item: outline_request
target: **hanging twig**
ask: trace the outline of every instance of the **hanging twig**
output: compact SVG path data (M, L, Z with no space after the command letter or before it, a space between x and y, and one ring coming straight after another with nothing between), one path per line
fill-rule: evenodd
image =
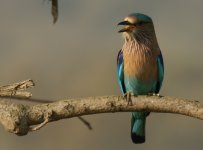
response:
M55 24L58 18L58 0L51 0L52 2L51 15L52 13L53 19L53 23Z

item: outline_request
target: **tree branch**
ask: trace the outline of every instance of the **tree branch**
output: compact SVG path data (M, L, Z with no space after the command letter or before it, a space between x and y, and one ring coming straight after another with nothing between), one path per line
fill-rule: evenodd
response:
M6 130L12 133L19 135L26 135L30 131L35 131L39 129L45 125L49 122L56 121L62 119L76 117L84 115L96 114L100 113L121 112L146 111L152 112L173 113L180 114L196 118L203 120L203 107L198 101L194 101L183 99L168 97L144 96L132 97L132 105L128 105L126 101L123 97L119 96L107 96L103 97L93 97L77 99L70 99L62 100L51 103L43 104L39 104L31 106L27 105L13 103L5 101L0 101L0 121ZM31 126L36 125L35 128Z
M34 86L34 84L33 80L27 79L29 80L27 80L20 82L8 85L2 86L0 86L0 96L3 97L18 97L25 98L29 98L33 95L30 92L24 91L28 88L30 88Z

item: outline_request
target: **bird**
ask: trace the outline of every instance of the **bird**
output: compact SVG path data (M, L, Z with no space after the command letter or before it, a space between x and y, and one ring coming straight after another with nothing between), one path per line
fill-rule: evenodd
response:
M122 27L118 32L123 34L124 42L122 49L118 52L117 61L117 68L118 82L122 92L123 96L130 95L138 96L139 95L150 95L152 94L159 95L160 88L161 88L164 76L164 64L162 54L158 44L152 19L148 16L144 14L140 13L133 13L124 18L124 21L117 24ZM150 112L142 111L144 112L132 112L131 123L131 136L132 142L136 144L140 144L145 142L145 130L146 118Z

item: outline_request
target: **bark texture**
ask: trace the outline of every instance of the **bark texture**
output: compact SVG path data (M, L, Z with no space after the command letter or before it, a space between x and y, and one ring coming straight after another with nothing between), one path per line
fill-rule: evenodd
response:
M31 131L35 131L39 129L45 125L50 122L55 121L62 119L76 117L86 115L102 113L124 112L141 111L157 112L168 113L172 113L184 115L196 118L203 120L203 107L198 101L179 98L169 97L145 96L131 97L132 103L129 104L126 99L120 96L103 96L101 97L94 97L82 98L68 99L56 101L52 103L39 104L33 105L18 104L13 102L9 102L5 99L0 101L0 122L4 127L8 131L15 134L20 135L25 135ZM29 86L22 86L26 89L25 87L31 87ZM31 80L25 80L30 82ZM35 84L29 84L33 86ZM0 89L1 92L1 86Z
M132 105L128 105L128 104L124 98L117 96L106 96L102 97L93 97L77 99L70 99L57 101L52 103L44 104L39 104L31 106L27 105L13 103L6 101L0 101L0 121L6 130L10 132L14 133L18 135L26 135L30 131L35 131L39 129L49 122L56 121L62 119L80 116L100 113L121 112L143 111L158 112L169 113L173 113L185 115L197 118L203 120L203 107L199 102L195 101L169 97L145 96L132 97Z

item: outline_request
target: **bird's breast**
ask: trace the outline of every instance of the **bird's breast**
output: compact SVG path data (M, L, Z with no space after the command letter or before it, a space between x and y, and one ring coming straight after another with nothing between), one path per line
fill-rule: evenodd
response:
M124 75L130 77L138 79L136 80L145 81L156 81L157 79L157 54L152 52L152 53L147 52L143 51L137 51L133 53L130 53L126 51L123 51L124 63Z

